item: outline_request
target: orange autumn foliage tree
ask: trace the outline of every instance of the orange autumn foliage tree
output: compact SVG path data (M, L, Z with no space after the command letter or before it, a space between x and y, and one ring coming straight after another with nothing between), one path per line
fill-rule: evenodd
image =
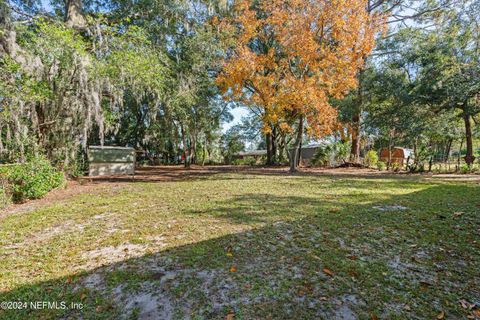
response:
M330 98L340 99L357 85L357 71L363 66L364 58L373 50L376 21L366 12L367 0L274 0L262 1L242 0L235 5L235 17L223 22L223 27L230 29L235 35L235 44L223 66L223 70L217 80L226 97L239 101L246 105L261 107L263 111L263 133L269 133L274 125L284 132L296 133L295 151L290 155L291 170L295 172L300 146L305 124L308 135L319 137L329 133L336 126L337 112L329 103Z

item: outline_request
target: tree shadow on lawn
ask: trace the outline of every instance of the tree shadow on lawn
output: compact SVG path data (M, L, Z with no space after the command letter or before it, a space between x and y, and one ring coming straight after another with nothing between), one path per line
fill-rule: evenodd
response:
M466 317L470 311L461 307L460 300L479 305L480 261L478 250L480 231L480 195L474 185L437 185L420 191L362 205L348 204L340 209L336 200L307 197L276 197L251 194L232 200L217 203L215 208L207 212L186 211L187 214L207 214L238 223L261 223L257 228L148 254L44 282L28 284L0 294L0 301L62 301L83 303L82 310L25 309L0 311L1 319L51 319L55 318L78 319L117 319L121 318L160 319L224 319L228 313L235 313L235 319L335 319L371 318L373 314L384 319L433 318L442 310L448 318ZM263 219L255 218L248 209L266 205ZM388 207L400 203L409 209L398 210ZM276 215L288 216L278 222L268 218ZM454 211L464 212L455 216Z

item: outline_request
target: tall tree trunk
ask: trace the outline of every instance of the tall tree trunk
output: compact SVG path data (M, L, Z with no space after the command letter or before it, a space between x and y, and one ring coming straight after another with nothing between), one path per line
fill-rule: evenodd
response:
M461 152L463 147L464 139L461 139L459 150L458 154L457 163L458 167L460 166L461 156Z
M197 147L197 143L196 132L192 135L190 135L190 156L190 163L192 164L196 164Z
M300 151L300 147L303 135L303 115L300 115L298 128L297 135L294 148L291 153L290 156L290 172L293 172L292 173L297 171L297 167Z
M268 132L265 136L266 141L267 155L267 165L271 165L272 163L272 147L271 143L272 139L271 138L271 134L269 133Z
M206 165L205 164L205 162L208 150L207 145L207 140L206 138L202 146L202 166Z
M68 27L78 29L82 29L86 27L86 20L83 14L83 9L82 0L66 0L65 13L66 13L65 18L65 22Z
M298 148L299 152L298 153L297 162L297 166L299 166L301 161L302 155L302 147L303 147L302 145L303 139L300 139L300 142Z
M450 138L447 142L447 143L444 155L444 161L445 163L448 162L450 154L451 147L453 142L453 138Z
M187 145L187 141L184 130L183 125L180 124L182 141L183 147L184 162L184 166L185 168L189 168L190 164L189 159L189 148Z
M466 146L467 150L466 151L466 156L464 157L465 161L469 166L473 164L475 158L473 155L473 149L472 132L471 125L470 116L464 113L463 117L465 124L465 128Z
M134 131L134 142L133 144L134 148L139 148L140 146L141 137L141 133L140 131L142 127L143 122L144 122L141 110L141 106L137 105L136 114L136 125Z
M284 161L285 157L286 144L285 135L284 133L281 133L280 137L279 148L279 155L278 160L281 164Z
M271 160L271 164L273 165L277 164L277 130L275 126L272 131L271 140L271 153L272 157Z
M359 105L352 119L352 134L351 141L352 139L350 157L350 161L354 162L358 162L360 157L360 119L361 109L360 105Z
M355 107L354 114L352 118L351 130L352 138L350 157L350 162L358 162L360 158L360 149L361 127L361 116L363 100L362 91L362 78L363 70L360 70L358 76L359 79L357 93L356 91L357 96L355 100Z

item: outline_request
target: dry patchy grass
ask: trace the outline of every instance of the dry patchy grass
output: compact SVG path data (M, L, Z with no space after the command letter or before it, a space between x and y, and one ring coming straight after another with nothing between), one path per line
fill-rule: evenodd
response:
M123 181L102 186L24 211L0 217L0 301L51 301L82 302L84 309L0 310L0 318L13 319L35 318L132 319L222 319L233 313L236 319L309 319L326 318L364 319L374 316L387 319L433 318L443 311L448 318L463 318L476 313L475 305L480 308L480 254L480 192L478 183L451 182L399 177L314 174L288 175L280 173L209 171L196 176L183 176L179 179Z

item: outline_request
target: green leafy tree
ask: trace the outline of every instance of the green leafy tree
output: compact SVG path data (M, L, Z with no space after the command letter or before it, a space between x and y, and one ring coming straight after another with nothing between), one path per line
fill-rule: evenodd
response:
M437 112L444 110L453 112L464 121L466 148L465 162L470 166L475 159L473 152L473 136L472 121L480 112L480 19L478 14L480 7L480 1L468 1L463 7L454 9L436 23L432 30L426 31L416 42L416 48L419 53L417 60L420 65L417 84L415 88L416 94L420 101L428 105Z
M225 163L231 163L234 158L234 155L241 151L245 151L245 145L243 141L241 132L239 126L233 126L222 136L221 140L222 150L222 154L224 158Z

